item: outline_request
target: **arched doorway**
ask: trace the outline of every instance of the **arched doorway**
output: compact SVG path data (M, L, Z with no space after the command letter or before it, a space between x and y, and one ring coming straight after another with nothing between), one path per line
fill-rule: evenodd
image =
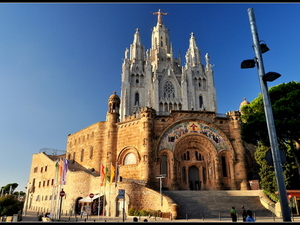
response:
M175 170L180 171L180 173L174 174L175 179L178 183L179 189L184 190L204 190L211 189L215 188L216 184L215 184L218 177L217 169L217 165L213 164L217 161L213 160L217 157L217 153L216 149L210 140L207 138L198 134L190 134L181 138L177 143L175 147L175 158L177 162Z
M75 209L75 214L80 215L81 211L82 203L81 203L78 201L82 199L82 197L80 197L76 199L75 203L75 207L74 211Z
M190 190L200 190L201 184L200 185L199 174L199 170L196 166L192 166L190 167L189 168L188 172L189 186Z

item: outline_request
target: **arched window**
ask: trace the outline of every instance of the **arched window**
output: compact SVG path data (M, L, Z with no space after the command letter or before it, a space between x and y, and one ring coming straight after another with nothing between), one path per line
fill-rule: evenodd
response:
M227 177L227 172L226 159L223 155L221 158L222 166L222 171L223 177Z
M135 93L135 105L139 105L139 93Z
M91 146L90 149L90 155L89 156L91 160L93 157L93 146Z
M164 97L166 97L166 96L170 98L172 96L174 99L175 97L175 89L171 81L166 81L165 85L164 86Z
M136 164L136 158L135 154L131 153L130 153L126 155L124 159L124 165L135 164Z
M203 98L200 94L199 99L199 108L203 108Z
M166 174L166 177L168 173L168 169L167 156L166 155L163 155L162 158L161 173L162 174Z
M84 149L82 149L81 152L81 159L80 157L81 163L83 161L84 157Z

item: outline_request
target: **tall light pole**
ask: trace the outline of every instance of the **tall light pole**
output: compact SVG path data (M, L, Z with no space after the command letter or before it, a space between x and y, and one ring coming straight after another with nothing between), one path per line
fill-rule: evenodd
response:
M160 203L161 206L161 210L162 208L163 203L162 198L162 179L166 177L166 174L159 174L161 175L156 175L156 178L159 179L160 179L160 201L161 205Z
M286 189L283 172L282 165L278 143L273 114L267 85L267 81L272 81L278 78L280 74L274 72L270 72L265 74L262 56L262 47L259 40L253 8L249 8L248 13L250 24L253 41L253 46L255 53L258 72L261 91L264 105L264 109L265 113L269 137L275 173L279 196L280 203L281 207L283 221L291 221L291 218ZM243 68L251 68L251 67L242 67ZM250 60L245 60L249 62ZM253 65L252 63L252 68L254 67Z
M31 186L30 188L31 182L28 181L27 185L26 189L27 188L26 198L25 201L26 201L24 207L25 205L25 211L24 209L23 215L26 215L27 213L28 203L30 192L30 190Z

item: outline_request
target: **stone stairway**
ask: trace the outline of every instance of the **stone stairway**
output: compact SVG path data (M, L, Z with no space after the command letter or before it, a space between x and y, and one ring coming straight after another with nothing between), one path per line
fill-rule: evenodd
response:
M243 205L247 211L249 209L253 211L256 217L269 217L273 216L272 212L267 209L261 204L260 200L260 196L261 190L248 190L244 191L240 190L222 190L210 191L206 190L196 191L190 191L184 190L172 191L166 190L162 193L169 197L174 201L180 206L180 217L183 218L195 219L208 218L229 218L229 212L232 206L235 206L236 210L241 218L240 210Z

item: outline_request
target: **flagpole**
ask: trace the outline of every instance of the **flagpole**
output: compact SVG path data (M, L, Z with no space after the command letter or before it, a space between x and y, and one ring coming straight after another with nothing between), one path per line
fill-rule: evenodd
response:
M101 201L101 193L102 179L102 175L103 177L102 172L102 166L103 166L100 162L100 180L99 187L100 185L99 192L100 197L99 195L98 208L98 220L100 217L101 203L100 205Z
M109 205L108 212L109 210L108 215L110 218L111 214L111 185L114 174L112 173L114 173L113 169L112 162L110 164L111 168L110 166L111 170L110 175L111 176L109 182Z
M118 173L117 168L118 170L117 166L117 162L116 161L115 172L115 180L114 191L114 195L113 200L114 198L114 202L115 208L114 206L115 210L115 213L114 218L116 215L117 205L116 196L117 182L116 184L117 179L117 175Z
M105 166L104 171L105 171L104 174L104 193L103 208L103 218L105 221L105 217L104 217L106 212L105 208L106 209L105 203L106 201L106 190L107 176L107 166Z

